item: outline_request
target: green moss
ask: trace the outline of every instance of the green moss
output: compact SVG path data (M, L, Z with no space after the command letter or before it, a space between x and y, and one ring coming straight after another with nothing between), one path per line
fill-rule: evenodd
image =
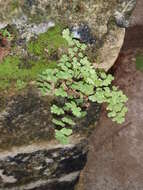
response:
M38 74L40 73L47 68L52 68L56 67L56 62L51 62L46 64L45 62L40 61L40 60L36 62L32 61L29 61L28 63L30 66L30 68L26 69L20 68L20 65L22 61L19 56L9 56L4 59L4 60L0 65L0 89L4 89L2 90L9 88L14 82L16 87L17 80L20 80L24 82L25 83L30 82L28 81L36 80Z
M54 68L57 66L57 62L52 60L51 58L52 53L56 51L57 52L58 47L65 47L67 42L63 39L62 34L62 27L60 26L56 26L56 27L49 29L47 33L40 34L37 40L28 42L27 47L28 53L33 55L36 59L31 58L27 57L28 58L22 58L19 56L7 56L0 65L0 89L4 90L14 86L15 88L19 89L19 84L21 89L22 83L25 85L26 84L30 81L36 80L37 79L37 75L47 68ZM48 52L48 56L45 51L46 48ZM18 82L18 86L16 81L23 81L20 83Z
M139 70L143 71L143 55L137 55L136 58L136 66L137 70Z
M18 8L20 4L19 0L13 0L10 5L11 11L13 11Z
M61 26L57 26L55 27L54 27L50 29L45 33L39 35L39 36L36 41L31 41L28 43L27 48L29 53L43 57L44 57L46 53L45 50L46 49L47 49L49 54L53 51L57 50L58 48L62 46L66 46L66 42L64 38L63 40L62 33L62 28Z

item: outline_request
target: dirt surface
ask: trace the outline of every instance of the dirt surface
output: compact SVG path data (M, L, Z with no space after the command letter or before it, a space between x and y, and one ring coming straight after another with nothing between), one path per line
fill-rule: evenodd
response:
M127 50L130 49L138 48L142 48L143 46L143 0L135 0L137 1L136 6L131 17L130 22L130 26L131 27L127 28L125 38L125 43L123 48Z
M10 42L7 41L3 39L2 38L0 33L0 63L2 61L5 56L7 56L10 50Z
M0 63L2 61L4 57L8 55L9 51L9 49L0 47Z
M135 55L138 50L131 50L122 51L116 64L114 68L115 76L116 77L115 84L120 86L120 87L128 97L129 99L127 104L128 108L128 113L126 116L126 122L121 126L117 125L107 118L106 113L104 107L102 114L100 122L95 131L91 137L90 142L90 148L87 165L81 176L81 182L79 186L78 190L142 190L143 188L143 73L136 70L135 63Z
M115 76L115 84L119 86L129 98L127 105L128 109L128 112L126 116L126 122L120 126L114 123L109 119L107 118L105 109L103 107L102 115L99 123L93 134L90 139L89 152L87 165L81 175L80 182L75 190L143 190L143 72L136 70L135 60L136 54L143 54L143 0L138 0L137 5L132 17L131 23L131 27L126 31L125 42L123 48L115 65L112 70Z
M130 20L130 25L133 26L142 25L143 27L143 0L135 0L137 1L135 10L134 11L132 15L131 22Z

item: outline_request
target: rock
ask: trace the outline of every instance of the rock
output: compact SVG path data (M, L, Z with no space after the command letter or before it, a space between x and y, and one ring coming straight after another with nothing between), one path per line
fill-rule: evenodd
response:
M77 125L73 135L70 139L70 143L66 146L60 145L54 138L54 133L53 126L51 122L50 105L51 101L50 97L42 98L37 89L33 87L35 83L33 81L42 70L48 67L54 67L53 61L59 59L59 48L62 53L62 46L66 45L61 36L61 27L58 27L57 23L64 28L69 27L75 33L75 38L79 38L82 42L87 43L93 54L95 64L94 65L107 71L114 63L118 55L123 43L125 31L125 25L121 20L126 20L125 15L131 13L134 6L134 1L130 0L119 1L111 0L106 1L104 0L97 1L91 0L86 0L82 1L78 0L73 1L61 0L24 0L18 1L4 0L0 0L0 27L8 29L12 31L13 38L12 45L15 47L11 49L10 56L5 58L4 62L0 65L9 64L10 69L5 75L12 78L0 80L5 83L0 83L0 88L4 86L4 90L0 92L0 181L0 189L5 190L9 189L16 190L73 190L74 186L78 179L80 172L83 168L86 162L88 149L87 136L92 133L93 127L91 124L98 120L100 109L99 105L95 104L89 108L87 116L84 121L77 121ZM123 13L124 19L119 19L118 13ZM23 87L25 78L27 87ZM126 8L131 3L130 9ZM18 69L24 69L19 73ZM13 72L12 65L15 69ZM24 89L19 90L22 86ZM122 27L119 27L119 22ZM30 73L32 78L29 78ZM10 85L9 90L7 85Z
M134 10L132 15L131 16L130 23L130 27L137 26L142 26L143 24L142 19L143 21L143 13L142 9L143 5L143 1L137 0L136 7Z
M20 33L21 37L29 40L33 35L41 33L46 31L49 27L53 26L55 22L59 22L68 27L72 27L79 31L75 31L76 37L82 38L83 42L89 42L95 44L96 40L96 50L98 57L96 56L95 62L95 66L108 70L114 63L118 55L123 43L125 33L124 28L128 26L129 21L129 17L135 5L135 0L120 0L118 1L110 0L107 2L103 0L96 2L96 3L92 0L86 0L82 1L82 2L78 0L69 2L65 0L57 0L53 1L49 0L33 0L35 1L24 0L18 1L16 0L12 2L9 0L1 0L2 8L0 19L3 23L15 24ZM103 50L108 52L108 54L112 55L112 59L106 59L104 55L101 54ZM114 47L115 51L112 53ZM80 34L78 37L78 32ZM108 42L108 46L106 45ZM9 14L6 13L9 12Z
M143 186L143 153L142 149L143 145L143 136L142 138L143 130L142 126L143 120L143 106L142 95L138 89L143 89L143 73L136 69L136 55L142 55L143 49L143 21L142 23L143 15L143 1L138 0L135 9L132 14L131 19L130 25L126 32L125 40L123 48L117 61L114 68L116 81L115 84L121 87L128 96L128 112L126 118L126 124L120 127L113 123L106 117L104 113L97 129L91 138L91 148L88 155L88 161L85 169L81 176L81 182L76 190L84 190L89 189L93 190L98 189L106 190L108 189L113 190L114 189L123 190L142 190ZM94 164L90 164L95 160Z
M143 5L143 1L137 0L136 8L135 8L131 17L130 22L129 28L127 28L125 39L126 42L124 46L124 49L139 48L141 48L143 43L143 37L142 39L143 33L143 10L142 12Z
M39 34L47 32L48 29L55 26L55 23L51 21L47 22L43 22L38 24L32 23L32 24L27 21L28 18L24 15L25 16L18 18L20 19L15 19L12 21L12 25L16 27L16 29L19 31L19 35L21 39L26 39L26 41L28 41L33 37L39 35Z
M89 29L88 25L81 24L80 26L76 26L71 29L71 31L73 35L74 38L79 40L83 43L91 44L95 44L96 42L96 40L91 33L90 28Z
M3 190L11 189L14 190L18 189L21 190L29 190L40 189L38 190L44 189L49 190L68 189L72 190L79 176L81 170L85 164L87 151L85 147L87 146L85 142L80 143L75 145L73 144L66 146L52 145L54 144L44 142L42 143L33 145L18 147L13 148L11 151L9 150L0 153L0 189Z
M41 98L34 90L30 89L29 91L18 95L13 98L7 99L8 103L5 105L0 113L0 190L14 189L25 190L43 189L50 190L69 189L73 190L73 188L78 179L80 172L83 168L86 162L87 154L87 140L79 135L74 135L70 140L70 144L66 145L60 145L57 141L53 140L53 127L51 123L49 108L47 100Z
M119 27L121 27L125 28L129 26L129 22L130 14L134 8L136 3L136 0L127 0L125 1L121 1L121 4L119 10L115 11L115 14L114 14L116 22Z
M106 111L104 109L102 112L102 116L95 130L92 134L89 144L90 150L88 156L88 160L85 168L81 176L81 182L76 190L116 190L142 190L143 186L143 130L142 126L143 120L143 104L142 95L141 91L143 90L143 72L136 69L136 55L143 52L143 43L141 48L133 48L128 49L122 51L116 64L114 69L115 73L115 84L119 86L125 93L128 97L128 101L127 105L128 109L128 112L126 116L126 122L122 125L118 125L112 122L106 115ZM126 41L125 43L130 43L130 41Z

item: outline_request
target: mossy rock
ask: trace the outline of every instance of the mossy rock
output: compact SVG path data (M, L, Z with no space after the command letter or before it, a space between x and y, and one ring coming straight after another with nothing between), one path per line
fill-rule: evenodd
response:
M66 46L67 44L65 40L64 38L63 40L62 34L61 36L63 28L59 26L56 27L52 28L51 28L45 33L39 35L37 39L38 40L31 40L27 45L28 52L38 56L44 57L45 55L45 50L46 48L49 52L49 54L53 52L54 51L55 51L62 46Z
M0 64L0 89L3 90L9 89L10 87L18 89L21 89L27 86L26 84L27 84L31 81L35 81L40 73L47 68L56 68L59 57L58 54L58 49L66 46L66 41L63 39L62 34L62 28L61 26L57 26L52 28L45 33L39 35L36 40L32 40L27 43L27 56L24 57L22 54L18 54L10 55L4 58L4 59ZM12 48L11 53L13 50Z

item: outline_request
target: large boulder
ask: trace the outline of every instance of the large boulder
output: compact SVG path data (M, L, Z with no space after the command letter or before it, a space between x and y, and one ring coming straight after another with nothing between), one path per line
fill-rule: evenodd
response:
M48 101L38 96L35 92L30 89L14 97L7 99L7 103L2 102L2 97L0 101L1 102L0 123L0 190L9 189L19 190L46 189L46 190L73 189L74 185L79 177L80 171L84 166L86 162L87 152L87 142L85 138L79 137L76 135L70 138L70 144L64 146L55 141L53 137L53 129L50 118L50 114L49 110Z
M71 1L63 0L20 0L0 0L0 29L6 28L13 34L11 44L5 47L0 47L0 60L4 59L1 52L6 51L5 55L9 53L10 56L0 62L0 70L1 74L0 79L0 168L0 190L12 189L17 190L40 190L44 189L49 190L72 190L86 162L88 148L87 137L92 131L92 125L98 118L100 109L100 105L94 105L88 110L88 114L84 121L79 121L73 136L71 136L69 144L65 146L58 143L54 138L54 133L53 126L51 122L50 107L50 101L49 97L43 98L35 87L33 81L38 71L42 70L44 63L50 61L48 59L52 60L52 65L58 59L62 51L57 42L61 42L64 47L64 43L59 34L60 29L53 30L48 33L46 33L49 28L63 25L62 28L68 27L78 39L88 44L90 49L89 54L93 59L95 66L108 70L114 63L118 55L124 39L125 29L128 25L129 20L129 16L133 9L135 4L135 0L102 0L98 1L90 0L86 0L82 1L78 0ZM18 79L25 79L22 77L26 77L29 83L24 91L21 87L25 85ZM57 49L52 52L54 47L50 47L54 43ZM50 50L51 54L47 56L46 51ZM50 49L47 50L43 43L47 45ZM53 35L57 35L55 39ZM13 72L13 66L15 69ZM29 70L33 68L31 72Z

